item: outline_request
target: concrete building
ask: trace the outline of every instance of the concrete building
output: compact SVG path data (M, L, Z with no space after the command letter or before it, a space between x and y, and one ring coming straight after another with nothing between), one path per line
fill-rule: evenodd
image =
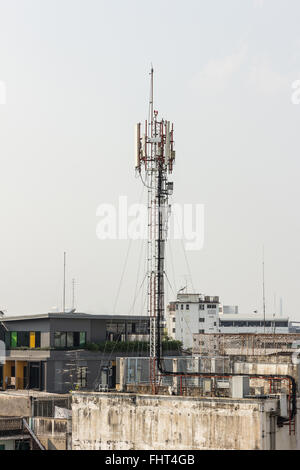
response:
M168 336L182 342L184 349L192 349L193 345L193 335L198 334L229 333L253 333L284 334L289 332L289 318L269 317L264 318L258 315L245 316L239 315L237 306L222 306L217 296L213 297L196 294L179 293L176 301L169 304L166 314L166 323L168 331Z
M225 334L217 333L215 334L193 334L193 355L208 356L208 357L221 356L245 356L282 355L283 353L291 355L300 347L300 333L276 334L246 334L242 333L236 334Z
M11 390L0 393L0 445L4 445L6 450L44 450L71 450L71 395L61 395L29 390ZM27 424L29 428L24 427L24 419Z
M0 327L1 340L6 343L6 357L5 364L0 364L0 389L27 389L44 390L49 392L66 393L75 385L79 388L93 390L96 383L105 380L107 385L113 380L115 366L114 359L118 351L94 352L86 348L91 343L99 344L108 341L148 341L149 335L149 320L145 317L129 316L93 315L81 313L49 313L47 314L4 318Z
M278 426L278 415L285 413L284 406L279 397L223 398L213 398L177 396L165 396L115 393L90 393L74 392L72 406L72 450L226 450L286 450L299 449L299 436L297 432L290 432L289 426ZM299 429L298 421L295 429Z
M151 394L148 358L119 358L117 375L118 393L98 393L72 392L72 450L79 450L182 450L293 450L300 449L300 421L297 413L299 390L300 364L293 361L293 354L283 351L273 356L259 355L237 355L218 357L208 357L200 356L164 358L164 368L171 373L161 373L157 395Z
M32 450L34 446L34 443L29 433L24 425L23 419L19 417L0 417L0 451L4 450L8 451L21 450L21 451L28 450Z
M219 297L200 296L197 294L178 294L177 301L171 303L167 312L167 319L166 323L169 332L169 336L182 342L185 349L190 349L193 345L193 339L192 337L194 333L217 332L219 328L219 307L220 309Z
M292 321L289 324L289 332L292 333L300 333L300 322Z

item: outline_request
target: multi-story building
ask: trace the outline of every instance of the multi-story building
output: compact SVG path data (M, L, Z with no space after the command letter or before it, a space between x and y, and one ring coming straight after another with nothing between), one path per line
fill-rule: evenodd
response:
M5 363L0 365L0 386L1 390L12 389L33 389L59 393L65 393L75 386L81 389L94 389L97 382L109 384L115 373L115 358L119 353L116 348L105 350L106 342L117 341L148 341L149 335L149 320L146 316L94 315L82 313L49 313L45 314L3 318L0 327L0 339L6 343L6 354ZM87 346L101 343L105 345L101 352ZM122 350L122 355L126 356L127 352Z
M182 293L177 295L177 301L170 304L168 309L167 318L167 325L170 337L177 340L181 341L186 349L192 348L193 344L193 334L198 333L213 333L219 330L219 307L220 309L219 297L202 296L197 294L192 294Z
M289 319L280 317L269 316L265 318L260 315L243 316L239 314L237 306L223 306L220 302L217 296L213 297L196 294L179 293L176 301L170 303L167 310L166 321L169 336L174 339L181 341L185 349L191 349L193 346L193 335L199 334L234 333L260 333L273 334L275 333L284 334L289 332Z

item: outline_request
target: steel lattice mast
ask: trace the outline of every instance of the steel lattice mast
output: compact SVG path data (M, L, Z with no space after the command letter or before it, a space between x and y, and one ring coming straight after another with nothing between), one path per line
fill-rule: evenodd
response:
M142 136L140 122L136 127L136 171L140 174L143 184L148 188L148 248L147 252L148 262L148 297L147 307L150 320L150 379L153 393L157 392L159 369L161 354L161 331L165 308L164 301L164 270L165 246L167 239L168 215L169 210L168 197L173 192L173 183L168 181L168 175L172 172L175 158L173 125L168 121L158 119L158 112L153 110L153 68L151 74L151 85L149 109L149 118L145 122L145 130Z

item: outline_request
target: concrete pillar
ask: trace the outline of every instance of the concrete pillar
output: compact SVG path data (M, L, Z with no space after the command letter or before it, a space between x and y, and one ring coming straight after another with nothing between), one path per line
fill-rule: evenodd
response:
M125 374L126 358L120 358L119 361L119 391L124 391L125 387Z
M177 394L178 386L178 378L177 376L173 376L172 383L172 388L174 392L175 390ZM177 358L172 360L172 368L173 372L177 372L178 370L178 360Z

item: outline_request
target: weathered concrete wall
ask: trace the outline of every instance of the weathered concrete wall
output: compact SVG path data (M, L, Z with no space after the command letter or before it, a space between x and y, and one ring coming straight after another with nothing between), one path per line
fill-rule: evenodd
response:
M276 450L300 450L300 414L298 410L296 417L296 421L295 426L291 425L291 433L287 424L281 428L277 428L276 437ZM297 403L297 408L299 411L300 400L298 398Z
M153 450L224 449L254 450L270 448L269 437L269 425L268 412L276 407L276 400L234 400L222 398L201 398L99 393L85 393L79 392L73 394L72 450L121 450L144 449Z
M240 362L236 362L234 365L234 373L239 374L251 374L274 375L289 375L293 376L297 380L298 378L298 369L297 365L294 365L290 363L281 363L259 362L254 363Z
M290 362L282 363L284 362L269 362L259 361L254 363L252 362L234 362L234 373L241 375L245 374L262 375L268 375L272 376L281 375L289 375L295 378L297 385L298 393L299 391L299 366ZM270 390L269 380L251 379L251 386L255 387L259 387L259 386L264 388L264 393L268 394ZM288 382L283 380L282 385L282 390L288 388Z
M27 396L17 396L7 395L3 393L0 393L0 416L15 417L31 417L31 398Z
M38 438L47 450L67 450L68 435L71 431L71 421L66 419L44 418L34 418L32 421L34 431Z

